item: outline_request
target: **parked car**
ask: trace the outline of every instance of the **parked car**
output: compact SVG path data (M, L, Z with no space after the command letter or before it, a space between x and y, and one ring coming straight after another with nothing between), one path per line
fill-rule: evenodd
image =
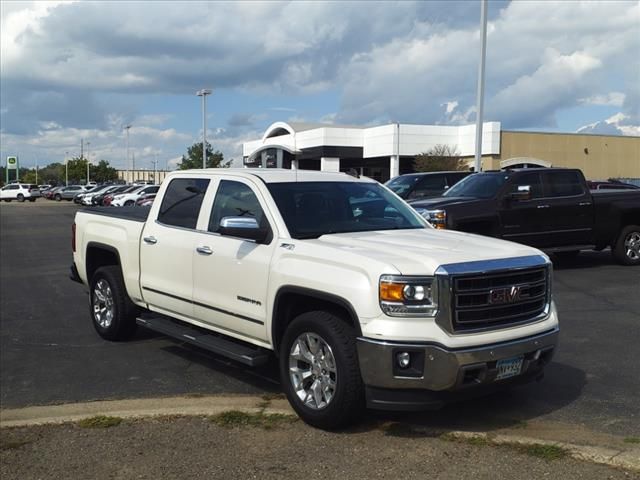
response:
M145 194L139 198L136 202L136 206L151 206L157 194L155 193L148 193L150 194Z
M589 191L581 170L556 168L530 169L477 173L466 178L446 192L442 197L410 202L414 208L437 227L491 236L522 243L565 256L572 256L581 250L594 249L598 251L610 246L616 260L625 265L640 265L640 190L612 191Z
M74 203L81 204L84 197L86 195L99 189L98 185L92 185L94 186L88 185L90 186L85 186L85 190L84 191L77 194L73 199Z
M139 186L128 185L124 185L104 195L101 204L103 206L110 206L113 199L117 195L123 193L128 193L136 190L140 188Z
M296 413L305 421L318 428L335 429L355 421L365 408L414 410L432 408L465 393L471 395L540 379L555 352L559 330L558 315L551 292L552 271L548 257L535 248L491 238L434 229L402 200L374 180L339 173L262 169L208 169L169 173L151 209L133 208L77 211L72 229L73 262L70 277L87 287L91 324L102 338L113 341L130 338L138 325L170 335L250 366L266 364L273 354L278 358L281 386Z
M472 172L450 171L444 172L431 172L407 174L395 177L386 182L385 185L400 197L406 200L414 200L441 196L445 191L470 174Z
M73 185L64 187L59 190L53 195L53 199L57 201L65 200L72 201L76 195L85 191L85 187L81 185Z
M84 205L90 206L91 205L95 205L94 200L97 196L105 194L117 187L113 185L101 185L90 191L84 194L79 195L80 197L80 203Z
M147 186L142 186L130 192L121 193L114 196L111 202L111 206L119 207L126 206L134 206L136 201L143 195L153 193L157 193L160 187L157 185L151 185Z
M53 199L55 194L64 188L66 188L63 186L56 186L49 189L44 192L44 197L50 200L52 200Z
M10 203L13 199L23 203L26 199L33 203L41 196L40 191L37 185L18 183L12 183L7 185L0 190L0 199Z

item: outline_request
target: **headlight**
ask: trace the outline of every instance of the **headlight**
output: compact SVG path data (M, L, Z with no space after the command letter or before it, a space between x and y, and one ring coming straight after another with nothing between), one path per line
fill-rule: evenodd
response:
M112 200L120 200L125 196L121 195L117 195L113 197Z
M380 278L379 289L379 296L381 309L386 315L393 316L432 317L437 313L437 305L435 288L436 284L433 277L420 277L389 275L384 275Z
M419 212L423 217L437 229L446 229L446 211L442 210L424 210L424 212Z

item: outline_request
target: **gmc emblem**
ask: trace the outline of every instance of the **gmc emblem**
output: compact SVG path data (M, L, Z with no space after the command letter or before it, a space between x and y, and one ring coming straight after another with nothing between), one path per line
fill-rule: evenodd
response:
M521 296L521 287L517 286L513 286L505 288L497 289L493 289L489 291L489 304L499 304L512 303L520 300Z

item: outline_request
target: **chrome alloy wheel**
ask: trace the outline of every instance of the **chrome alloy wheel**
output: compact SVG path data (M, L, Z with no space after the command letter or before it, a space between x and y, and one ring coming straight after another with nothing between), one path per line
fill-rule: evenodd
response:
M323 338L314 333L303 333L293 342L289 356L289 370L291 383L295 392L301 401L308 407L314 410L321 410L328 406L335 394L337 382L337 370L334 356L331 348Z
M637 261L640 257L640 232L636 231L631 231L626 237L624 241L625 254L630 260Z
M109 328L115 315L115 310L112 291L107 281L100 279L95 285L93 291L93 313L95 321L101 328Z

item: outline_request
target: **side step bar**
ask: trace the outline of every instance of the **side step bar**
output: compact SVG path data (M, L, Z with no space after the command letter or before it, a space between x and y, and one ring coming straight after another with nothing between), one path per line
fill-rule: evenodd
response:
M270 354L269 350L225 338L221 335L211 332L206 332L202 329L174 320L168 317L159 315L149 316L145 315L136 319L137 324L144 327L199 347L252 367L265 364L269 360Z

